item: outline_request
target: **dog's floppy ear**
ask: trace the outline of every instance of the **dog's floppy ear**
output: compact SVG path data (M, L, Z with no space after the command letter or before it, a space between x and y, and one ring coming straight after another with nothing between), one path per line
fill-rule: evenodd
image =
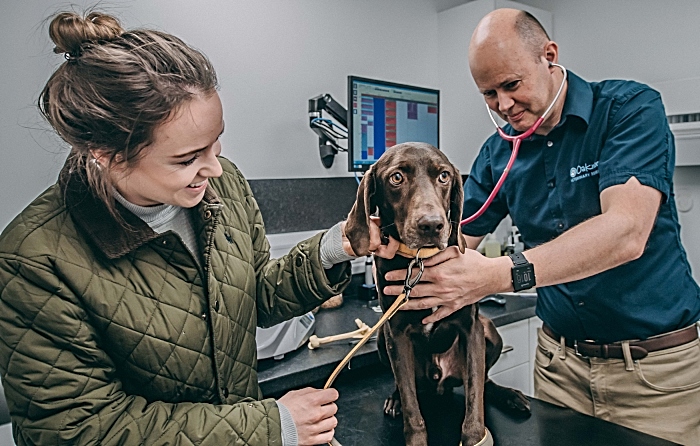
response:
M345 228L346 235L354 252L358 256L363 256L369 254L369 244L370 240L369 235L370 216L376 208L376 204L374 199L375 193L375 180L373 168L370 168L363 177L358 188L356 201L353 206L348 216Z
M466 243L462 235L460 222L462 218L462 213L464 194L462 183L461 176L457 168L453 166L454 173L451 186L450 197L450 220L451 230L448 245L453 246L457 245L463 254L466 248Z

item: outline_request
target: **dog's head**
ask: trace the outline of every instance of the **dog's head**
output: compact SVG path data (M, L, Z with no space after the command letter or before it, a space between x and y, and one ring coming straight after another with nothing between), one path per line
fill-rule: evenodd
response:
M413 249L435 246L442 250L449 245L458 245L463 252L465 245L460 232L460 224L463 201L463 192L460 174L443 153L431 145L422 143L403 143L390 148L381 157L364 175L357 192L357 199L348 217L346 225L346 234L356 255L367 255L369 247L369 233L370 215L379 214L383 234L390 235Z

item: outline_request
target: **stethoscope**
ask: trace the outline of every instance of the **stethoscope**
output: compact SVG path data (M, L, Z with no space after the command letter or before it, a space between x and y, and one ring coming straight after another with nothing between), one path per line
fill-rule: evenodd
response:
M563 77L562 82L554 98L549 106L544 112L527 131L517 135L509 135L499 126L494 117L490 108L486 105L489 116L496 128L499 135L505 140L513 143L512 152L509 160L501 176L487 199L480 209L471 216L466 218L460 222L460 225L465 225L475 220L483 214L489 206L505 180L517 156L521 142L532 135L540 126L559 98L566 82L567 78L567 70L561 65L549 61L549 66L555 66L561 69L563 73Z

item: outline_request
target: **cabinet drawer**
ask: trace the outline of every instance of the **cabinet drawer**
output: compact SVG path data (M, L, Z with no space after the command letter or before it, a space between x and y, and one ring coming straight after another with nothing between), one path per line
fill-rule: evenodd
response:
M529 332L528 319L498 327L498 331L503 340L503 352L498 360L491 370L489 374L491 376L502 371L506 370L529 361Z
M531 396L529 379L530 373L530 364L528 362L495 374L492 374L490 377L495 383L504 386L514 388L523 392L523 394Z

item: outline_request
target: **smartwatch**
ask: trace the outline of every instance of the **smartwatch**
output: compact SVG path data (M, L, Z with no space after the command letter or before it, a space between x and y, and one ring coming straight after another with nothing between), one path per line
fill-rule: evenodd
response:
M517 253L508 254L514 264L511 270L513 288L516 292L534 287L536 284L534 269L533 265L529 263L522 253Z

